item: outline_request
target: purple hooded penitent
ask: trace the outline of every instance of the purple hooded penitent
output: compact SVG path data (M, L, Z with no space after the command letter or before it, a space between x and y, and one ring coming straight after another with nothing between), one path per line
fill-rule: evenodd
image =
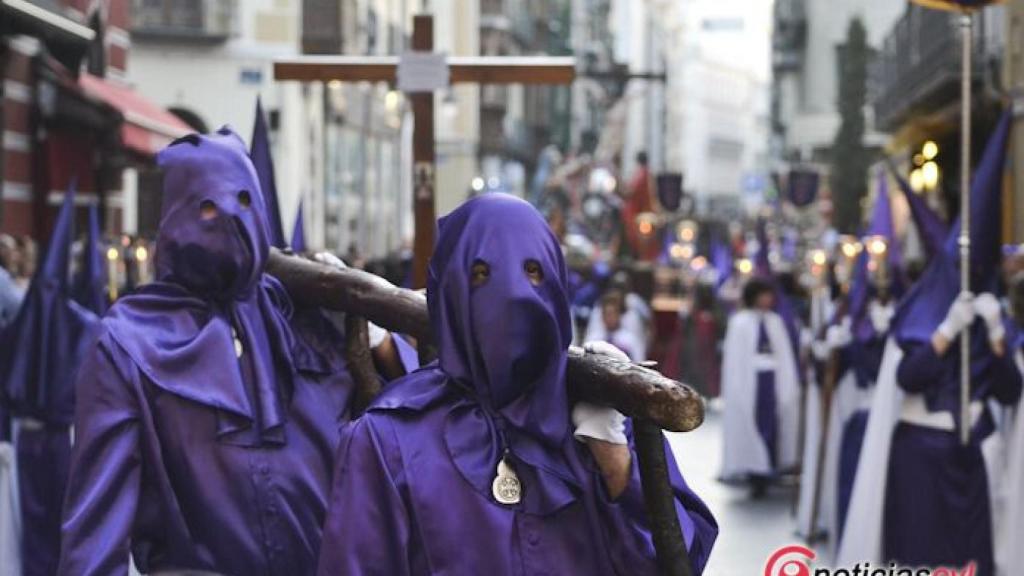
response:
M657 574L635 460L631 484L618 501L608 500L600 473L586 448L573 438L564 374L571 335L566 270L558 242L530 204L503 194L488 194L471 200L439 222L438 241L430 264L427 290L431 321L439 352L439 361L397 382L361 418L344 429L319 570L321 575L374 573L391 575L548 573L553 574ZM708 510L685 485L669 454L680 519L696 574L703 568L718 529ZM520 504L498 504L492 493L492 482L502 457L512 466L524 486ZM525 271L528 266L541 272L542 280L532 282ZM474 264L486 264L490 273L473 276Z
M60 545L60 516L70 453L70 428L75 404L74 377L98 327L98 318L71 299L68 277L70 244L74 233L74 187L67 192L45 255L16 318L0 336L0 399L19 430L16 440L22 527L22 566L24 575L53 574Z
M116 302L104 320L99 341L87 360L77 385L76 442L64 518L60 573L75 576L126 572L129 550L142 572L193 570L230 574L310 574L315 568L339 423L346 419L350 384L308 346L297 344L288 325L290 301L279 284L262 273L269 249L262 194L242 141L227 128L209 136L190 135L173 143L157 157L165 173L163 209L157 247L157 281Z
M88 231L79 272L75 278L73 288L73 296L76 302L101 317L108 308L107 287L108 278L107 268L102 249L99 220L99 207L95 204L89 205Z
M871 219L868 224L865 237L879 236L886 241L886 262L890 284L888 288L891 296L897 299L902 296L905 284L902 274L902 253L895 232L886 174L880 169L878 176L878 193ZM868 267L869 253L865 250L860 253L856 262L850 295L850 314L854 335L859 342L865 342L877 336L875 330L867 316L867 308L870 298L877 293L877 288L870 283Z
M897 369L896 382L912 398L921 399L935 420L944 417L954 424L950 429L904 420L893 431L888 464L883 537L884 557L905 565L934 565L963 566L969 561L976 563L978 575L994 574L991 527L989 483L980 445L995 429L989 406L993 399L1008 407L1020 401L1021 377L1011 354L994 354L984 322L979 318L967 329L970 339L970 393L972 422L961 423L960 384L961 353L957 341L940 357L930 341L960 290L957 251L959 223L952 228L945 246L932 259L920 281L899 306L892 331L904 354ZM999 122L976 171L971 190L971 249L970 260L971 288L975 293L995 291L1000 253L1000 202L1007 144L1012 115L1008 110ZM963 424L970 430L969 443L962 446L957 431Z

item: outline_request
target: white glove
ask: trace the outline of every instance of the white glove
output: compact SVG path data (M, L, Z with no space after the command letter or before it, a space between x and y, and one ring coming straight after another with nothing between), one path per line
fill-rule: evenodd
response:
M574 437L580 441L590 438L621 445L627 445L628 441L625 435L625 416L613 408L591 404L586 402L578 402L572 409L572 420L575 427ZM584 344L584 350L590 353L600 354L624 361L629 361L628 355L607 342L597 341Z
M876 301L872 301L869 305L868 311L869 317L873 327L878 334L883 334L889 331L890 324L895 311L893 306L889 305L883 305Z
M313 260L339 270L344 270L348 268L344 261L330 252L316 252L313 256ZM324 315L339 332L345 334L345 313L324 308L320 308ZM381 329L369 323L370 333L370 347L375 348L384 340L384 336L374 333L374 328ZM374 337L379 337L375 344Z
M367 322L368 330L368 334L369 348L374 349L381 345L388 336L388 332L384 329L371 322Z
M815 359L819 361L824 361L828 359L830 350L828 345L825 341L817 340L811 344L811 350Z
M332 253L324 251L322 252L318 252L313 255L313 259L319 263L339 269L346 269L348 266L339 258Z
M983 293L974 298L974 312L984 321L987 328L990 341L1000 341L1005 337L1006 333L1002 320L1002 307L999 301L990 293Z
M952 341L964 329L970 326L974 319L975 315L975 310L973 304L973 295L968 295L967 297L959 298L952 304L945 319L938 327L937 332L943 336L946 340Z
M825 341L830 350L834 350L845 347L852 341L852 336L849 324L844 322L843 324L831 326L827 329Z
M586 352L590 353L603 355L626 362L632 362L627 354L609 342L603 341L592 341L584 344L583 347Z

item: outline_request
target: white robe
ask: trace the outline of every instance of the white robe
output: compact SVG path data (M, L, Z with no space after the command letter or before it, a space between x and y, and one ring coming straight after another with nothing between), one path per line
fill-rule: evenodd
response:
M882 536L889 455L893 430L900 416L904 394L897 384L895 375L904 354L894 340L890 338L884 351L854 483L842 539L836 557L836 566L854 565L859 562L881 562L882 550Z
M16 453L12 444L7 442L0 442L0 576L21 576L21 521L19 508L19 496L17 488Z
M994 509L998 514L994 519L996 524L995 539L995 557L998 576L1016 576L1024 565L1024 489L1024 414L1022 410L1023 403L1019 403L1008 425L1010 431L1007 436L1005 454L1008 459ZM1018 364L1024 371L1024 364L1018 351L1017 358Z
M839 457L844 429L850 418L865 402L865 397L870 391L860 389L856 384L856 376L852 368L842 374L832 397L828 430L825 439L826 445L825 458L819 502L817 528L827 532L834 543L838 532L838 514L837 495L839 468ZM797 512L798 534L805 537L811 534L811 518L815 488L817 480L819 445L821 440L823 415L821 411L820 391L817 386L810 386L808 393L807 416L804 442L802 476Z
M799 388L796 359L789 336L780 317L773 312L761 313L750 310L741 310L730 319L726 333L722 372L722 395L724 404L723 427L723 453L721 477L726 480L741 479L750 474L770 475L775 472L766 446L758 431L756 422L757 370L753 360L757 354L760 321L763 317L772 352L775 375L778 433L777 462L779 470L791 467L797 463L799 424Z

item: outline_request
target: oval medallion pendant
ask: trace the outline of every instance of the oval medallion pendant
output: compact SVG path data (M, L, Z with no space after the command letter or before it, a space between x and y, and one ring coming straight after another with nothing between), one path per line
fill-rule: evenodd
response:
M492 494L497 502L506 505L514 505L520 503L521 497L521 485L520 481L511 467L506 463L503 457L499 462L497 468L497 474L492 483Z
M232 335L234 343L234 350L235 348L236 357L241 358L244 351L244 347L237 333L233 327L232 330Z

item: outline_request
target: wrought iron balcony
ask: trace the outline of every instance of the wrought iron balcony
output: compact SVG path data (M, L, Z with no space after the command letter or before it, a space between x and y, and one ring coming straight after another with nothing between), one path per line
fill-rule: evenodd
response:
M961 78L961 39L958 15L910 5L886 39L876 61L877 89L874 105L878 127L884 131L893 131L914 115L940 110L958 101ZM1002 27L1002 8L996 7L987 10L974 20L974 33L972 82L979 83L991 80L1005 43Z
M775 16L775 28L772 40L773 46L773 66L776 71L786 71L796 69L801 65L807 37L807 21L802 0L779 0L776 5Z
M237 0L133 0L133 36L143 38L222 42L234 34L237 17Z

